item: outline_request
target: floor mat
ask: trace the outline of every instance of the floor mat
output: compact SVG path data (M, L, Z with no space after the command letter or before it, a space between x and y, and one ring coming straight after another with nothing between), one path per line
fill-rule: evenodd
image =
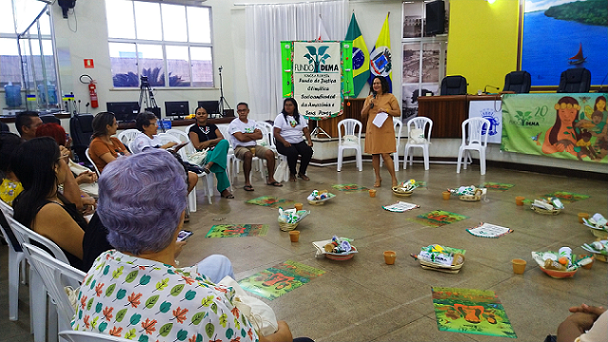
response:
M289 260L283 263L276 265L265 270L243 279L238 282L242 288L257 295L270 300L277 298L307 283L312 279L322 275L326 272L316 268Z
M448 224L456 222L469 218L468 216L458 214L446 211L440 210L436 210L423 214L419 215L413 218L409 219L409 221L417 222L428 226L439 227Z
M508 190L514 186L516 186L514 184L502 183L490 182L486 182L479 186L481 188L486 188L492 190L504 191Z
M573 193L565 191L557 191L555 192L550 194L544 195L547 197L556 197L560 199L563 203L570 203L590 198L590 196L581 194Z
M265 224L223 224L221 225L213 225L205 237L208 238L221 238L234 237L257 236L264 236L267 234L269 226Z
M504 309L500 301L493 291L458 288L454 288L432 287L432 294L433 302L438 328L441 331L445 331L514 338L517 338Z
M359 186L356 184L336 184L331 187L340 191L351 192L368 191L369 189L365 187Z
M295 201L286 199L280 199L276 197L270 196L263 196L246 201L245 203L274 208L282 207L284 208L288 207L292 207Z

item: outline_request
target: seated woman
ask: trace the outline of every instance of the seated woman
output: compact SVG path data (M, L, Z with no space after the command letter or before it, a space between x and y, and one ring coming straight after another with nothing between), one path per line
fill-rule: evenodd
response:
M0 187L0 199L6 203L12 206L14 200L23 190L22 184L12 170L10 164L10 160L17 149L22 142L21 138L17 135L9 132L2 132L0 135L0 178L1 182Z
M119 139L111 136L117 133L118 124L113 113L109 112L99 112L92 121L93 131L93 138L89 146L89 155L99 171L101 173L107 164L115 160L120 155L130 155L129 152Z
M196 124L191 127L188 133L191 142L196 150L209 149L206 156L204 169L206 173L214 172L217 180L217 188L223 198L235 198L229 190L230 184L226 171L227 161L227 155L229 147L228 141L224 139L223 135L216 125L208 122L208 114L205 108L199 106L196 110Z
M76 181L80 187L83 197L84 206L90 206L95 204L95 200L91 196L98 197L96 180L97 182L97 177L96 173L85 167L76 163L69 157L68 162L69 169L75 176ZM64 146L69 151L71 143L71 139L67 137L65 130L61 125L54 123L47 123L38 127L36 131L36 137L42 137L47 136L53 138L59 146Z
M135 154L143 152L149 148L155 148L168 149L179 144L175 142L170 142L163 145L157 134L158 133L157 118L154 113L145 111L137 115L135 124L138 131L140 131L130 145L132 149L133 154ZM198 181L198 176L193 172L187 170L188 178L188 194L195 187Z
M183 245L178 245L176 239L182 227L185 213L187 189L182 165L171 155L157 149L150 149L145 152L117 160L108 166L99 180L100 198L98 211L102 221L109 231L108 240L117 249L105 252L99 256L85 277L84 283L95 282L96 286L81 286L78 297L85 305L78 305L72 324L74 330L90 331L142 341L150 336L159 341L193 341L228 340L238 336L241 341L292 341L292 335L287 324L281 320L277 333L266 336L259 336L255 329L234 305L234 289L215 284L226 275L232 275L232 266L225 256L213 255L203 260L196 266L178 267L174 260ZM117 314L126 319L115 319ZM127 310L124 314L117 312Z
M14 201L14 217L18 222L53 241L63 250L72 266L82 269L83 247L83 238L88 224L76 208L82 206L80 190L74 178L67 165L68 152L65 148L61 149L51 137L34 138L20 145L13 157L11 163L13 172L22 183L24 190ZM58 191L59 185L63 185L63 194Z
M298 110L298 105L295 99L291 98L286 98L280 115L275 118L274 125L274 136L276 140L276 147L279 154L286 156L291 175L290 178L291 183L296 181L296 167L298 156L301 156L300 170L297 174L300 178L306 181L310 180L306 173L307 167L312 157L313 153L312 147L313 145L308 127L308 123L306 119L302 118Z

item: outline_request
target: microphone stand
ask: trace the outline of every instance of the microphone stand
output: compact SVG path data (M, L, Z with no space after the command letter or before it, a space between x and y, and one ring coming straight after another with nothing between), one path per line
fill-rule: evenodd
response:
M231 108L228 103L224 96L223 89L223 83L222 74L223 66L219 66L220 90L220 98L218 102L218 107L220 114L223 118L224 114L224 108L225 110L224 103L228 109L232 109Z

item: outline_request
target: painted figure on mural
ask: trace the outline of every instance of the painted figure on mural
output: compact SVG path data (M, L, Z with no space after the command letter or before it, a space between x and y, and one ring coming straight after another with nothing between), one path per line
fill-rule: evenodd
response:
M577 156L575 149L578 140L575 130L575 124L580 108L581 108L577 100L568 96L566 96L561 98L555 106L556 112L556 120L554 125L546 131L544 142L542 148L543 153L548 154L565 151Z

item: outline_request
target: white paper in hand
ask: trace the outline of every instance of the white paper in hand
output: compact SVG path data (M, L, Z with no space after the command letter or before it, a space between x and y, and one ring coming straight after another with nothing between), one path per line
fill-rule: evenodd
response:
M381 112L376 115L373 121L373 124L379 128L382 127L382 126L388 117L388 114L384 112Z

